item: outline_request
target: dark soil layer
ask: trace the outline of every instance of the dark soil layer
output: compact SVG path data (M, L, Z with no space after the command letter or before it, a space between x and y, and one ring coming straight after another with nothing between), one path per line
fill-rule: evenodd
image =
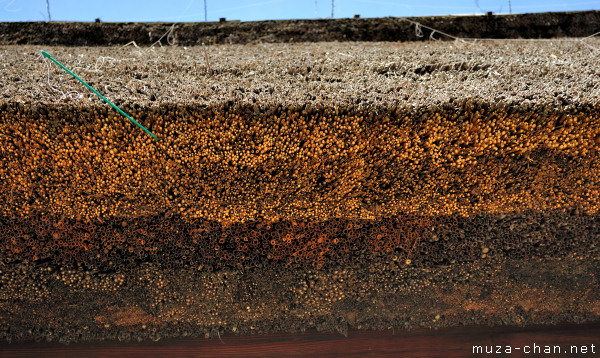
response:
M292 20L247 22L187 23L175 24L174 29L171 23L102 23L40 22L0 23L0 44L33 44L79 46L94 46L123 45L133 41L140 45L149 45L158 42L188 46L206 44L240 44L269 42L369 41L419 41L429 39L431 34L434 38L450 39L438 32L432 35L431 30L421 27L422 33L416 30L413 21L453 36L464 38L530 38L581 37L588 36L600 30L600 12L595 11L579 12L545 13L509 15L461 16L445 16L410 18L383 18L316 20Z
M599 249L596 244L600 235L600 225L597 217L573 212L524 213L509 215L481 215L471 218L438 217L434 218L401 216L369 221L337 219L317 223L283 221L279 222L255 221L225 226L221 223L198 220L190 221L177 217L114 218L106 222L81 222L56 218L3 219L2 223L11 242L6 242L3 253L6 262L37 266L48 265L55 267L83 265L91 272L111 272L144 262L172 268L204 268L211 271L223 268L252 269L270 263L284 262L291 267L312 266L319 268L334 265L351 265L355 259L382 257L403 267L409 257L413 265L428 267L483 260L500 257L513 260L573 257L590 261L598 257ZM24 294L26 286L6 286L4 294Z
M21 264L4 265L3 270L9 270L10 279L3 278L4 285L19 286L22 290L8 300L3 298L0 337L7 341L44 340L67 342L110 339L121 340L184 337L216 337L220 334L261 334L273 332L302 332L306 330L335 331L346 334L349 329L372 329L438 327L461 325L527 325L589 322L600 320L600 303L599 264L597 259L579 258L536 258L509 260L499 251L489 258L440 266L406 267L384 258L356 258L352 265L333 265L317 270L312 268L292 269L286 264L264 262L263 266L249 269L225 269L213 272L195 268L169 268L164 264L146 263L123 265L115 272L99 272L82 268L57 267L47 262L32 267Z

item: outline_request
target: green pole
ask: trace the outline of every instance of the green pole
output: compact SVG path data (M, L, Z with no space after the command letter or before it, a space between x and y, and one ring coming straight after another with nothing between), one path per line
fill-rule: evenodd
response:
M142 129L147 133L151 135L157 141L157 137L147 129L115 105L80 78L68 69L46 52L42 50L42 55L46 57L55 63L72 76L84 85L90 90L115 109Z

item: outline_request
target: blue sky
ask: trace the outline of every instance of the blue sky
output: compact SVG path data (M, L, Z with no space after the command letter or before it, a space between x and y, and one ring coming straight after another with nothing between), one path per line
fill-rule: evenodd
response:
M191 22L204 21L204 0L149 0L141 1L119 0L48 0L50 4L50 14L53 21L93 21L98 18L105 22L126 21L142 21ZM509 13L509 0L429 0L413 1L377 0L334 0L334 18L352 17L356 13L362 17L415 16L483 13L487 11L498 13ZM234 20L251 21L273 19L306 19L331 17L331 0L206 0L208 21L215 21L222 17ZM600 0L510 0L512 13L557 11L600 10ZM48 19L46 0L0 0L0 21L43 21Z

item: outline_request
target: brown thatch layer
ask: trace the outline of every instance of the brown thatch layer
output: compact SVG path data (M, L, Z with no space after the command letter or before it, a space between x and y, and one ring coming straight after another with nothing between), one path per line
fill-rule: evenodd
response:
M472 42L374 43L271 44L191 47L114 48L109 47L81 48L26 46L0 46L5 66L0 66L0 99L40 105L69 103L83 105L104 104L92 93L58 67L42 57L39 50L45 50L115 103L140 108L167 105L228 106L253 106L259 112L280 106L285 109L338 108L348 112L353 109L370 111L375 116L378 107L411 108L437 106L470 100L500 106L523 106L544 105L559 111L571 105L598 103L599 91L598 69L592 62L600 49L600 38L570 39L549 40L505 40Z
M280 330L410 327L478 323L530 324L598 320L600 316L599 275L600 79L589 61L599 41L566 39L559 41L505 41L480 43L380 44L317 44L147 48L45 49L158 135L158 142L109 108L50 63L47 68L35 47L2 47L8 65L0 69L4 100L0 105L0 318L5 339L57 338L66 340L215 334L222 331L247 333Z

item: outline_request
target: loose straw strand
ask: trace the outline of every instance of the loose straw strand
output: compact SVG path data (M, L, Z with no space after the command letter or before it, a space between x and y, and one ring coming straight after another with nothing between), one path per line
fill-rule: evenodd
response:
M139 123L102 95L79 77L56 60L49 54L42 50L42 55L48 58L76 79L93 92L103 100L110 105L120 113L130 120L142 129L147 133L151 135L157 141L157 137L147 129Z

